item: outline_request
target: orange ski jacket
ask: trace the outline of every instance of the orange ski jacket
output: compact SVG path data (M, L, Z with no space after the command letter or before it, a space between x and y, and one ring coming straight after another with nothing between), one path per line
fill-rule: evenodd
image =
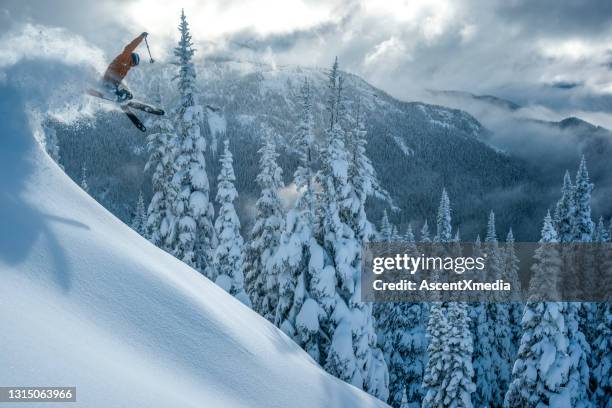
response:
M118 86L128 73L132 66L132 59L131 55L147 35L143 33L130 42L123 50L110 64L104 74L103 80L112 83Z

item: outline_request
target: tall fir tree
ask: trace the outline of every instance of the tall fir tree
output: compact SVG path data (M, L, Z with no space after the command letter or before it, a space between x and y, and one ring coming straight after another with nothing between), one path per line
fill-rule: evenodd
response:
M609 407L612 403L612 353L609 352L612 348L612 302L607 301L598 303L596 318L598 324L596 332L596 336L592 344L592 353L591 388L593 397L592 400L595 407ZM598 259L601 266L599 273L601 277L601 285L604 291L612 287L612 237L605 230L604 224L601 218L598 227L600 231L598 235L598 245L601 249ZM609 292L605 292L601 294L609 296Z
M448 243L452 242L451 212L450 205L450 201L447 193L445 187L442 192L440 203L438 210L437 219L437 233L435 237L434 236L434 241L440 243Z
M595 303L569 302L566 310L570 341L570 349L573 365L572 369L574 392L579 403L588 399L589 391L589 379L590 375L588 363L591 355L590 344L593 344L596 334L596 307ZM594 186L590 181L585 157L583 155L575 178L574 197L575 212L572 221L573 243L592 243L594 236L595 226L591 217L591 194ZM574 272L576 276L581 282L581 286L588 291L594 291L597 287L597 280L587 272L592 271L594 262L593 255L589 250L576 251L572 258L578 267Z
M360 241L371 241L375 236L375 229L368 219L365 208L366 200L371 197L377 197L392 204L389 194L381 187L375 169L366 153L367 133L365 126L365 115L359 103L353 118L345 113L345 119L339 118L350 127L345 133L345 142L349 157L348 179L351 189L347 199L342 204L342 213ZM343 106L341 94L337 105ZM342 109L338 114L342 114Z
M140 191L138 198L134 215L132 219L131 227L142 236L146 237L146 225L147 219L145 206L142 191Z
M325 147L322 151L322 165L317 177L323 193L323 222L322 226L323 246L330 264L335 272L335 279L333 303L328 315L327 335L331 340L324 365L327 371L385 401L388 396L388 373L381 350L376 347L376 337L374 331L371 306L360 302L360 291L361 243L358 232L352 229L354 219L348 205L355 187L350 178L349 170L351 157L345 144L346 136L343 126L346 112L343 99L343 80L338 70L336 61L330 72L328 95L336 95L335 101L327 107L330 112L330 127L326 132ZM334 282L327 280L326 285Z
M579 242L586 243L591 242L593 238L594 226L591 216L591 194L594 186L590 182L585 157L583 156L580 163L579 168L576 175L573 199L575 210L571 225L574 242Z
M420 232L420 240L418 240L422 243L429 243L431 242L431 238L429 229L428 222L426 219L425 221L422 228Z
M391 242L392 238L392 232L393 234L392 228L393 228L389 220L388 215L386 209L383 212L383 217L382 217L380 225L379 230L380 239L384 242Z
M503 253L504 255L504 270L503 272L504 280L510 283L514 291L518 291L521 290L521 283L518 275L520 263L519 259L516 253L515 240L512 229L510 228L507 235ZM523 306L521 302L511 302L509 306L510 308L509 314L512 337L512 348L511 352L512 362L515 359L521 334L521 322L523 311Z
M192 60L194 52L189 26L183 10L178 30L181 35L178 45L173 51L177 59L175 63L179 68L177 76L179 96L179 103L176 109L177 151L175 162L176 168L172 181L177 193L172 209L176 217L176 236L171 245L172 251L176 257L210 277L216 275L211 269L211 256L216 243L216 239L212 221L214 214L213 206L209 199L209 184L205 162L206 141L200 130L200 125L204 119L204 112L202 106L198 104L196 90L196 72Z
M87 169L84 163L83 162L81 169L81 177L80 186L85 192L89 193L89 187L87 179Z
M251 306L250 300L244 288L244 243L240 231L240 223L233 202L239 197L234 185L235 178L233 166L233 158L229 148L229 140L224 140L224 151L220 159L221 168L218 177L216 200L219 205L219 212L215 222L215 228L218 239L218 244L214 251L213 264L215 274L214 279L217 284L247 306Z
M426 344L422 304L417 302L380 302L380 306L384 306L384 312L378 314L377 323L378 340L386 361L389 371L389 398L387 402L394 408L399 408L403 406L420 406L422 397L421 392L421 385L423 378ZM419 256L415 243L415 239L410 223L403 239L405 246L405 252L413 256Z
M576 210L574 199L574 189L569 172L565 172L563 183L561 199L557 202L554 215L554 223L561 243L571 242L573 239L573 221Z
M541 302L542 294L556 290L561 266L561 256L557 248L558 236L549 212L544 220L539 247L534 257L533 275L530 284L531 297L526 305L522 321L523 332L516 362L513 369L512 380L505 398L505 407L541 407L546 406L589 407L590 403L579 390L581 371L572 345L571 332L579 330L568 316L567 309L570 303L562 302Z
M493 399L493 388L495 385L495 372L492 361L492 351L491 336L494 329L486 311L486 306L485 302L479 301L471 305L470 310L470 327L473 338L473 362L475 387L475 391L472 395L472 399L474 407L482 407L487 406ZM478 235L474 244L473 257L484 257L485 251L482 246L480 235Z
M393 225L392 228L391 238L391 242L399 242L401 241L401 237L399 231L399 230L396 225Z
M473 381L474 372L472 362L473 342L469 327L470 321L466 304L459 302L431 302L429 314L429 322L427 328L427 336L429 343L427 350L428 358L423 380L423 396L422 407L427 408L457 407L472 408L471 394L476 390ZM441 198L437 218L437 228L434 242L446 245L452 243L451 209L449 197L444 188Z
M177 143L178 139L171 121L165 117L160 117L155 120L151 129L151 133L147 138L148 160L145 166L145 171L151 172L151 181L153 194L147 210L146 228L148 237L153 244L169 252L171 251L171 244L175 241L176 227L176 217L173 211L173 204L176 199L177 191L176 186L171 182L175 171L175 160L178 148ZM163 107L158 83L155 98L157 106Z
M315 210L317 206L315 202L316 192L313 184L314 180L315 143L313 127L311 92L309 83L306 79L301 89L301 115L296 130L295 145L297 152L298 164L293 180L298 194L293 208L287 213L285 227L280 239L279 248L272 261L279 284L279 297L276 309L274 323L292 338L318 362L322 361L329 345L329 339L323 335L323 325L327 323L323 319L331 307L332 291L331 285L323 285L327 279L333 280L333 269L325 267L322 249L315 236Z
M271 261L275 251L277 250L284 225L284 216L279 191L283 187L282 170L277 163L278 155L275 144L271 138L267 138L259 151L260 155L260 172L255 180L261 189L261 194L255 205L256 209L256 216L246 254L246 287L254 308L261 315L273 322L278 302L278 277Z
M510 380L513 355L512 351L513 347L509 304L500 302L493 296L489 301L485 302L484 307L489 329L487 333L481 333L489 336L491 367L495 369L489 374L493 377L493 382L487 386L491 389L491 399L483 402L492 407L499 407L503 406L504 395ZM503 257L496 233L495 215L492 210L489 215L485 240L487 259L487 281L493 281L503 277Z
M594 241L600 243L604 243L609 242L610 237L607 229L605 225L603 217L600 216L597 225L595 229L594 237Z

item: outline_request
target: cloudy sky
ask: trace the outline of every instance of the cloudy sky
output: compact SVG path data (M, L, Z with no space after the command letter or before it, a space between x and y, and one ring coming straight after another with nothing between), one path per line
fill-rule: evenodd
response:
M18 32L23 25L62 28L65 35L77 37L103 51L103 58L110 58L133 36L145 30L149 32L154 55L164 58L177 37L176 27L181 6L186 9L200 57L218 56L264 61L276 64L296 64L328 66L336 54L345 70L361 75L370 82L397 97L408 100L421 99L424 89L450 89L506 97L521 104L540 107L547 114L554 112L565 115L577 112L595 123L612 127L609 113L612 109L612 1L556 0L529 1L525 0L278 0L183 0L171 2L163 0L126 0L94 1L72 0L3 0L0 4L0 36Z

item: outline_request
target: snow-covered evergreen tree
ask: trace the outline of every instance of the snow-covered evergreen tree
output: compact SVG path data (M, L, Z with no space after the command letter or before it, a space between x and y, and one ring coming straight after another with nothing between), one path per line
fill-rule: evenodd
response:
M515 240L512 229L510 228L507 235L503 253L504 255L504 270L503 272L504 280L510 283L514 291L520 291L521 285L518 274L519 268L519 260L516 254L515 244ZM511 302L509 306L510 308L509 312L510 324L512 335L512 346L513 346L511 354L513 362L519 344L521 333L521 322L523 311L523 306L521 302Z
M570 175L568 171L566 171L563 182L563 186L561 191L562 195L555 208L554 221L559 238L559 242L564 243L573 241L573 221L576 209L574 199L574 187L572 184Z
M434 238L434 242L443 243L448 243L452 242L452 233L451 218L450 201L446 189L443 189L440 203L437 216L437 233Z
M84 191L89 193L89 186L87 180L87 169L84 163L83 162L81 169L81 177L80 186Z
M401 241L401 237L398 229L397 226L393 225L392 228L391 238L391 242L396 242L396 243Z
M136 209L134 215L132 219L131 228L142 236L146 237L146 226L147 218L145 206L142 191L140 191L137 202Z
M594 236L594 241L600 243L604 243L609 242L610 237L607 229L605 225L603 217L600 217L596 226Z
M234 201L239 196L234 186L235 177L233 167L233 158L229 148L229 140L224 140L224 151L220 159L221 168L219 173L216 200L220 207L218 215L215 221L215 229L218 239L218 244L214 252L213 265L215 273L214 277L215 283L249 307L252 305L244 287L244 243L240 231L240 223L234 207Z
M204 118L203 108L198 103L196 95L196 72L192 60L194 51L189 28L186 17L182 10L179 28L181 36L178 45L174 50L174 54L177 58L176 64L179 69L176 79L178 80L179 103L176 109L177 151L175 162L176 169L172 181L177 192L172 212L177 216L176 236L171 246L174 255L188 264L195 267L211 278L215 273L210 270L211 255L216 242L212 221L214 214L213 207L209 199L209 183L206 171L204 152L206 148L206 142L200 130L200 126Z
M147 220L146 224L147 236L153 244L167 251L171 252L171 244L175 241L176 227L176 217L173 211L173 204L176 198L177 190L176 186L171 182L175 171L175 159L177 152L177 136L171 121L163 116L154 121L152 132L147 138L147 146L149 157L144 170L152 172L151 177L153 194L147 210ZM157 104L164 106L158 93Z
M334 124L338 123L338 85L340 74L339 69L338 58L336 57L333 64L331 69L328 74L328 86L326 90L326 109L328 114L329 122L329 129L331 130Z
M571 321L571 314L567 311L569 304L564 302L541 302L541 293L557 290L557 278L560 274L561 262L560 254L555 245L559 240L550 213L545 217L540 242L540 246L536 251L530 288L532 296L526 305L522 321L523 332L517 358L513 370L511 383L505 399L505 407L589 407L590 403L580 391L580 385L583 375L580 365L581 356L577 356L576 345L572 344L571 333L579 331L576 323Z
M429 229L428 222L426 219L425 221L422 228L420 232L420 238L419 242L424 243L430 243L431 241L430 233Z
M423 373L426 347L425 330L423 325L422 304L417 302L381 302L380 306L384 305L384 312L378 314L377 321L378 340L384 355L389 371L389 398L388 402L392 407L399 408L403 406L421 406L421 385L423 378ZM406 246L406 252L414 256L418 256L414 235L410 224L404 238Z
M393 228L388 218L388 215L386 209L383 212L383 217L382 217L379 229L379 233L381 241L386 242L391 242L392 238L392 228Z
M485 303L481 301L471 305L470 312L470 326L473 339L473 366L475 374L474 378L475 384L475 391L472 395L472 399L474 407L483 407L488 405L493 399L493 387L495 383L495 372L492 365L492 355L491 334L494 330L486 312ZM478 235L474 244L473 257L483 257L485 252L482 246L480 235Z
M612 403L612 353L609 352L612 348L612 302L600 302L597 309L596 320L598 324L596 332L597 334L592 344L592 360L593 367L591 371L592 386L593 396L592 400L595 407L609 407ZM611 240L609 239L605 243L604 253L601 259L603 279L601 283L604 288L608 288L612 287L612 247L610 244Z
M423 408L437 407L472 407L471 394L476 390L473 381L474 372L472 364L473 342L469 327L470 321L466 304L459 302L431 302L427 335L429 342L427 350L428 358L423 380L423 391L424 395L422 403ZM452 243L451 211L450 202L447 192L443 190L438 211L436 236L434 242L443 244Z
M490 360L492 371L489 375L493 377L493 382L487 385L491 392L491 400L481 402L492 407L500 407L503 403L504 395L510 380L513 355L513 336L511 328L509 303L498 302L494 297L484 304L484 309L489 329L487 333L481 333L489 336L490 352ZM496 231L494 211L490 211L487 227L487 234L485 239L487 259L487 281L493 281L503 277L503 255L500 250Z
M279 284L279 296L274 323L291 337L318 362L322 361L329 346L329 339L323 334L323 328L328 322L324 319L331 308L333 298L334 274L333 268L324 266L324 252L315 237L315 191L313 183L314 179L314 140L311 96L309 82L305 81L301 91L301 115L296 131L295 145L299 162L293 177L297 195L294 207L287 214L285 228L280 238L279 247L272 261Z
M583 156L581 160L575 181L574 193L573 198L575 209L575 213L572 219L572 229L573 241L586 243L591 242L593 238L594 226L591 216L591 193L594 185L590 183L585 157Z
M569 348L572 359L572 390L578 405L589 399L589 379L590 375L588 363L591 353L589 344L593 344L596 334L596 305L592 303L572 302L568 304L566 317L570 342ZM591 217L591 194L594 186L590 182L585 158L583 155L576 175L573 200L575 207L575 211L572 221L573 243L592 243L594 236L595 226ZM573 272L581 282L581 286L590 291L596 290L597 282L589 272L593 270L592 266L594 261L592 251L582 250L574 254L573 258L578 268Z
M328 336L331 340L324 365L328 372L384 400L388 398L388 373L381 350L376 347L376 338L373 326L371 306L360 302L360 290L361 244L359 233L352 229L354 219L348 209L354 187L349 177L350 155L345 145L346 135L341 123L345 113L342 90L342 78L339 74L336 61L330 73L329 95L336 95L336 100L327 108L331 113L331 124L326 133L325 147L322 152L322 166L317 178L322 190L324 216L322 225L323 247L335 272L334 299L329 315Z
M257 312L269 320L274 321L278 300L278 279L275 269L270 261L279 244L281 234L284 227L284 217L279 192L283 186L282 171L277 162L276 146L271 138L267 138L263 146L259 151L260 155L260 172L255 180L261 188L261 194L256 203L256 216L246 254L246 287L254 308Z
M600 217L596 231L596 238L597 246L596 255L597 263L596 274L600 277L599 294L603 297L609 294L610 288L612 288L612 233L606 227L602 216ZM595 320L597 325L596 332L596 337L592 343L593 357L593 367L600 367L603 359L606 359L604 350L602 345L611 343L610 337L607 339L601 337L604 335L610 336L611 330L610 323L612 310L610 302L600 302L596 307L596 313ZM606 372L599 370L599 377ZM610 356L607 360L608 367L610 367ZM600 383L602 380L596 378L595 383ZM612 380L606 384L612 385Z
M413 231L412 225L413 224L409 223L403 236L402 241L403 242L407 244L411 251L414 249L414 253L416 253L416 238Z
M375 233L375 229L367 217L365 209L366 199L375 196L392 204L389 194L381 187L375 170L370 160L366 154L366 135L364 113L360 108L360 103L355 113L356 118L352 118L345 114L345 118L337 118L352 128L345 131L345 142L349 157L348 177L350 188L349 196L342 204L341 214L347 218L349 226L355 231L357 237L361 242L373 240ZM337 104L343 107L341 96ZM338 114L342 114L342 109Z
M471 394L475 391L475 386L472 380L474 373L472 365L472 354L473 350L472 339L469 329L469 320L466 303L450 302L445 308L441 302L433 302L431 306L427 335L429 339L428 352L428 360L423 383L424 396L422 403L422 408L445 407L472 407Z

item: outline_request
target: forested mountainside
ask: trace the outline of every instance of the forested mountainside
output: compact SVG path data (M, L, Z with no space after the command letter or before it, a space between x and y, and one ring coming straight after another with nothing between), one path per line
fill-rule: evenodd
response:
M391 220L403 227L411 221L419 225L429 213L433 215L441 189L445 187L454 199L454 218L460 226L463 239L472 239L484 229L486 215L491 208L499 215L499 224L502 230L512 226L520 240L536 239L538 232L537 223L549 199L533 192L549 189L539 183L538 174L523 161L487 144L487 130L472 116L460 110L416 102L402 102L377 89L355 75L346 74L345 89L348 109L354 112L358 110L364 113L368 142L367 151L384 187L388 190L398 211L390 212ZM204 127L208 141L207 166L211 180L217 175L218 161L214 158L223 138L228 138L235 158L236 187L240 195L237 203L244 228L250 228L252 207L259 191L254 180L263 135L273 135L278 142L285 181L289 181L296 166L292 143L298 111L299 87L307 77L312 88L316 133L320 135L324 125L326 70L293 66L279 67L246 62L224 61L204 61L197 66L201 103L207 105L208 125ZM147 156L146 141L142 134L130 127L119 111L98 112L94 120L67 127L58 127L60 162L73 179L80 181L85 170L90 193L112 212L125 221L130 221L140 190L147 201L150 197L150 178L142 172ZM139 99L155 101L159 86L163 107L170 111L174 103L173 66L158 64L135 72L129 85ZM379 219L388 203L370 202L370 219ZM291 187L287 188L287 199L291 198Z

